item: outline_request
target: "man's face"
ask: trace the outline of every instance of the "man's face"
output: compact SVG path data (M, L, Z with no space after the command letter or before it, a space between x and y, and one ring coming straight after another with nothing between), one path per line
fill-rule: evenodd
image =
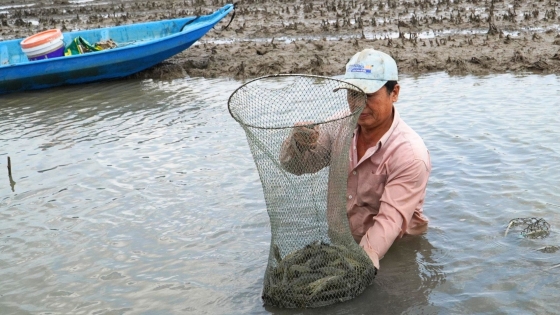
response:
M358 119L358 123L362 128L373 129L380 126L392 117L392 113L393 103L398 100L400 86L397 84L391 93L387 93L387 89L384 85L381 89L374 93L365 95L366 99L366 105ZM349 90L348 93L348 99L351 110L354 110L357 104L363 104L363 98L359 101L360 98L357 92Z

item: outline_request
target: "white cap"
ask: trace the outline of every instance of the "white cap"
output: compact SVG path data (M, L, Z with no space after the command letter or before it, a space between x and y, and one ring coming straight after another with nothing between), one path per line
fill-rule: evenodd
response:
M364 49L364 50L355 54L346 65L346 72L343 80L358 87L367 94L374 93L384 86L387 81L398 81L398 70L395 60L387 54L373 49Z

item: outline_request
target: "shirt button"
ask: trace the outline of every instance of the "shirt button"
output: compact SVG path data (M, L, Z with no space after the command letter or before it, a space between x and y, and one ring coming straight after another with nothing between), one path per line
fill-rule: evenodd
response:
M353 175L356 175L357 172L355 171L353 171Z
M352 199L352 195L350 195L349 194L348 199Z

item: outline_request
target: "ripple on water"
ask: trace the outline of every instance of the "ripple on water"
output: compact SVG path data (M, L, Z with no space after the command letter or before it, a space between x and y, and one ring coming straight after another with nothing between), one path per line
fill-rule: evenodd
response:
M242 83L225 79L187 79L168 82L128 80L91 84L3 96L0 108L0 157L10 156L15 184L13 193L8 184L0 185L0 303L12 312L59 313L145 312L158 313L298 313L291 311L263 308L260 299L270 240L270 225L258 175L243 132L227 111L227 96ZM560 151L556 140L560 135L560 112L557 76L449 76L441 73L417 77L401 77L401 96L396 106L407 123L420 133L429 149L433 166L424 208L431 225L425 236L398 240L381 262L381 268L374 284L354 300L328 307L328 312L339 314L366 313L374 306L378 313L553 313L554 298L560 290L557 254L540 251L547 246L560 246L560 219L557 215L560 203ZM551 234L544 240L528 240L513 232L504 237L505 227L511 218L532 216L545 218L551 225ZM323 314L326 309L314 309L307 312Z

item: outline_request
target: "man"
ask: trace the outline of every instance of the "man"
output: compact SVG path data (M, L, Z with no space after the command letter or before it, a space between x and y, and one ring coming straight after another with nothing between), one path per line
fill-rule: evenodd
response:
M388 54L372 49L365 49L352 57L346 66L345 81L360 88L367 96L366 105L358 119L349 154L350 160L347 182L347 214L351 231L354 238L366 252L378 270L380 266L379 261L383 257L395 240L406 234L417 235L426 231L428 220L423 214L423 207L427 184L431 168L429 153L422 139L402 119L393 105L398 99L400 88L396 63ZM321 134L319 128L295 127L290 140L286 141L280 159L283 166L289 171L296 174L315 172L328 164L328 153L326 135ZM349 106L353 106L351 99L358 93L348 89Z

